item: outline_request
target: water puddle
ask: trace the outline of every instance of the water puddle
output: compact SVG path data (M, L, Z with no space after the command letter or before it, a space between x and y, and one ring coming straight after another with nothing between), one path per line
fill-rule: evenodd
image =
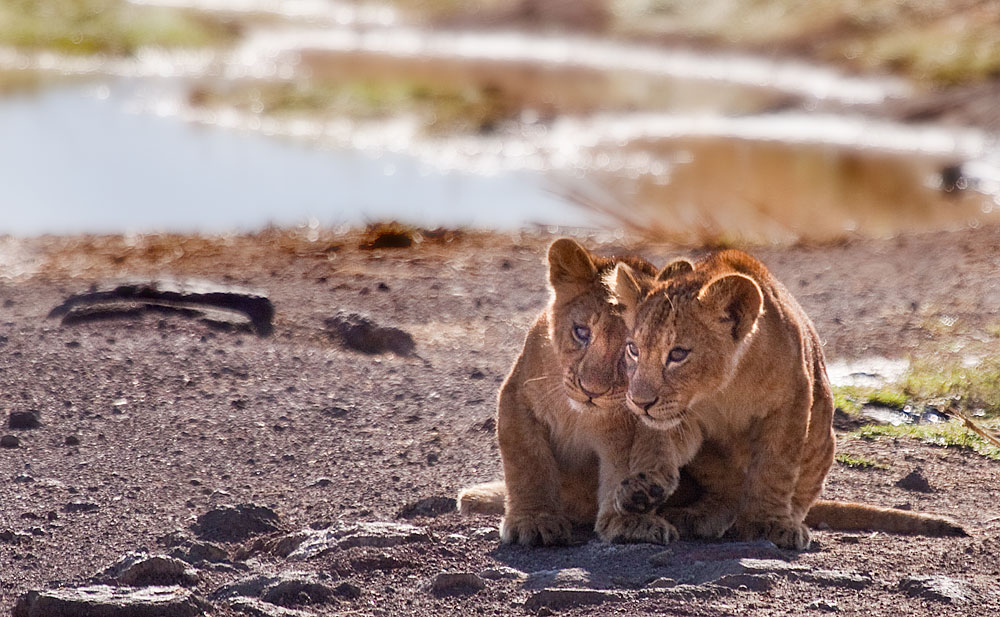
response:
M882 357L870 357L861 359L829 361L827 365L827 373L832 386L849 386L873 388L877 388L900 381L910 367L910 361L903 359L894 359Z
M517 32L445 31L412 27L386 6L317 0L130 0L134 3L253 15L242 41L231 50L178 52L144 49L128 60L0 50L0 69L89 76L96 84L71 84L0 100L1 205L14 211L0 222L0 232L27 234L47 232L248 229L315 219L324 224L358 224L387 217L425 226L520 227L531 224L578 226L613 224L655 234L659 239L770 242L835 239L850 233L888 235L904 230L952 229L999 220L1000 154L994 137L974 130L896 124L862 117L856 108L908 95L911 89L898 79L858 77L802 62L734 54L707 53L578 36ZM477 133L433 134L420 116L406 111L369 120L311 112L271 114L230 104L210 104L212 89L354 79L415 80L440 88L472 84L500 94L519 111L510 119Z
M136 98L134 83L112 82L100 85L64 85L0 100L0 168L4 180L0 184L0 234L31 235L46 233L112 232L164 230L214 232L258 229L267 225L295 225L313 218L325 225L361 225L372 221L397 218L428 227L463 225L510 229L532 224L594 225L594 217L549 194L540 175L523 172L488 175L441 171L407 154L317 147L249 132L179 122L174 118L129 111Z

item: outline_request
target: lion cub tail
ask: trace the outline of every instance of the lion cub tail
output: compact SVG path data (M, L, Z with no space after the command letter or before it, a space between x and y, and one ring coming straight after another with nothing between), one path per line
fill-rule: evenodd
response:
M457 501L457 506L460 513L468 515L473 514L490 514L503 515L505 508L506 487L502 480L498 480L467 487L459 491Z
M875 531L932 536L967 536L966 531L954 521L938 516L890 508L885 508L857 503L819 500L810 509L805 519L806 525L813 528L825 528L842 531Z

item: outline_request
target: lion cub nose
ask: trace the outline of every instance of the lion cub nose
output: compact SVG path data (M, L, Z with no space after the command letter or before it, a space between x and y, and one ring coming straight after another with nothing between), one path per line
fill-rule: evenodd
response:
M633 405L635 407L642 410L642 411L647 412L658 402L658 396L653 398L652 400L644 401L630 396L629 400Z
M580 390L587 396L592 399L602 396L608 392L611 388L603 387L600 385L589 383L585 383L583 379L578 379L577 384Z

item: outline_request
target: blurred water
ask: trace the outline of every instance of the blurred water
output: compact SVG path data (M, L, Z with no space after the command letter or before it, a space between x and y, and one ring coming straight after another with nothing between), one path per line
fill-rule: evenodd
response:
M269 224L290 225L314 219L325 225L358 224L393 219L428 227L465 225L492 228L517 228L535 224L592 225L594 215L567 204L546 191L541 175L523 170L489 175L436 169L406 154L317 147L255 133L187 123L172 118L128 111L133 85L109 81L102 85L64 85L0 100L0 234L31 235L53 233L173 231L214 232L257 229Z

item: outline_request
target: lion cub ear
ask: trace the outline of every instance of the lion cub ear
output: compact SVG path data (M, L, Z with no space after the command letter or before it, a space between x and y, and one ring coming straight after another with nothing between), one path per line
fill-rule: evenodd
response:
M759 285L751 278L742 274L734 273L719 276L708 283L700 292L698 298L703 306L720 314L720 322L731 324L731 331L734 341L741 340L755 329L763 308L763 296Z
M625 263L618 263L606 279L607 285L616 301L628 311L632 311L642 300L644 293L633 269Z
M577 242L568 238L560 238L553 242L548 251L549 273L549 280L553 287L569 284L588 284L597 278L597 268L589 253Z
M694 271L694 266L691 261L682 258L671 262L664 266L656 275L656 281L661 282L666 281L670 279Z

